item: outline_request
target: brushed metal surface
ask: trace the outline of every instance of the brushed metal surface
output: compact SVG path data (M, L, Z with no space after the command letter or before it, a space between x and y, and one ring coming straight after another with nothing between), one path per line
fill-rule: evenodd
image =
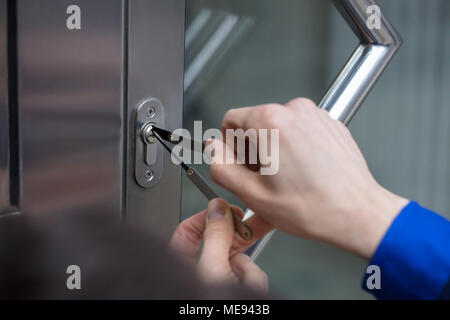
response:
M134 128L136 119L136 110L142 100L148 97L153 97L159 99L165 107L165 125L167 130L174 130L182 127L184 51L185 1L179 0L129 0L128 61L128 128ZM174 165L168 156L164 154L164 173L156 186L151 189L145 189L137 185L134 176L134 141L135 137L133 131L128 130L128 156L126 212L128 221L153 227L155 232L168 238L179 222L180 216L181 182L181 172L179 167ZM165 154L161 149L158 153Z
M122 172L121 168L122 148L122 123L123 9L123 0L18 0L18 44L20 125L22 153L22 212L34 217L46 214L64 214L70 212L87 212L104 211L119 219L121 215ZM66 23L68 6L75 4L81 8L81 30L68 30Z

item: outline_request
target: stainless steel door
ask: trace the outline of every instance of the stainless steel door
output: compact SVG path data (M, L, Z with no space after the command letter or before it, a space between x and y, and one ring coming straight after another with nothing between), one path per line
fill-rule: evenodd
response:
M21 210L29 215L62 214L66 212L106 210L116 217L120 217L122 202L122 173L121 164L123 125L123 42L123 3L119 0L43 1L21 0L17 2L18 48L18 95L20 119L20 138L22 167L21 184ZM81 30L69 30L66 25L67 8L75 4L81 8Z
M128 109L127 113L128 123L127 166L126 190L127 190L125 210L130 221L155 226L154 231L164 236L169 236L180 221L181 181L181 173L180 168L174 165L160 145L158 151L164 159L162 176L156 186L150 189L142 189L136 182L134 172L134 160L136 113L136 109L141 102L150 97L158 98L164 106L165 114L165 127L170 130L182 128L183 106L184 51L185 1L175 0L131 0L129 4L129 31L128 73Z
M20 164L19 186L20 196L19 211L33 217L51 214L64 214L72 212L84 212L91 214L101 211L106 212L114 219L125 217L136 223L153 226L164 235L168 235L179 221L180 199L180 170L170 164L169 159L164 159L164 176L151 190L138 186L134 177L134 143L136 111L140 102L150 96L158 98L165 106L168 129L181 128L182 112L184 45L184 1L172 0L39 0L6 0L14 7L7 19L17 26L17 34L8 34L17 41L17 52L10 51L17 59L17 106L19 135L13 142L19 146ZM8 202L8 161L8 147L4 144L11 141L6 125L9 121L6 82L1 83L0 181L2 188L0 194L0 211ZM4 52L1 53L2 67L6 66ZM5 6L7 1L1 0L0 5ZM2 68L2 79L7 79ZM0 37L0 41L4 41L4 32ZM2 15L2 31L5 19Z

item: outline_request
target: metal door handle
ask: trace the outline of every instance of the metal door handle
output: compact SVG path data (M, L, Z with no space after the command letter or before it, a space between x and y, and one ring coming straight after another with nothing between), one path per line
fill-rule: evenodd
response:
M345 19L359 39L360 43L349 60L319 104L320 108L327 110L333 118L342 122L347 125L355 114L371 90L402 44L402 40L399 34L385 16L380 12L380 29L370 29L367 23L369 15L368 12L369 7L376 5L375 0L332 0L335 6Z
M399 34L385 16L380 11L380 29L371 29L368 25L369 7L377 5L374 0L331 0L359 39L360 43L348 61L319 104L320 108L328 111L331 117L348 125L371 90L403 43ZM265 237L247 252L254 261L272 236L273 232ZM246 210L246 219L254 214L251 210Z

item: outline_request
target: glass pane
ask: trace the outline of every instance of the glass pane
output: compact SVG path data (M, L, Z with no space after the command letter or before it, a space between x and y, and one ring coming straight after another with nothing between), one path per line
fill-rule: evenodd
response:
M186 58L185 127L193 131L193 120L202 120L204 129L219 128L224 114L230 108L273 102L284 103L295 97L306 96L318 102L359 42L330 1L302 0L279 0L215 1L189 0L187 13ZM377 180L387 188L442 213L450 213L450 157L449 139L450 121L449 91L450 81L450 39L442 36L442 30L449 30L450 1L444 0L401 0L397 1L379 0L378 4L400 32L405 43L353 121L351 127L352 133L362 149ZM371 297L359 288L367 262L333 247L315 242L297 239L277 233L258 259L258 263L268 274L274 291L289 298L315 298L366 299ZM183 180L183 218L206 208L207 202L188 180ZM219 194L230 202L240 204L236 197L215 186ZM209 167L200 165L199 169L205 177L209 177Z

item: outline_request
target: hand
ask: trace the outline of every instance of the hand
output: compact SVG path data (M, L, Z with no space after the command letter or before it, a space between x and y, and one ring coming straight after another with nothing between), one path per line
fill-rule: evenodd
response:
M234 229L231 207L223 200L219 199L215 199L208 204L208 209L184 221L176 230L170 244L171 248L191 264L196 265L199 274L204 281L209 284L238 283L244 286L257 291L261 294L267 294L268 288L268 282L266 274L245 254L241 252L246 249L248 244L239 241ZM204 239L203 250L197 263L197 258L199 249L202 240ZM243 217L242 211L237 207L233 206L233 210Z
M312 102L306 99L297 99L284 106L275 104L232 110L227 113L223 121L224 137L226 129L279 129L279 173L272 176L265 176L245 165L212 163L211 174L214 181L234 193L267 224L295 236L319 240L336 245L368 259L373 255L384 234L397 214L408 201L382 188L375 180L370 172L365 160L347 128L339 122L332 119L326 111L321 110ZM235 157L233 147L229 143L216 148L225 150L225 155L220 154L215 157ZM267 142L270 147L270 138ZM223 142L215 141L214 144Z

